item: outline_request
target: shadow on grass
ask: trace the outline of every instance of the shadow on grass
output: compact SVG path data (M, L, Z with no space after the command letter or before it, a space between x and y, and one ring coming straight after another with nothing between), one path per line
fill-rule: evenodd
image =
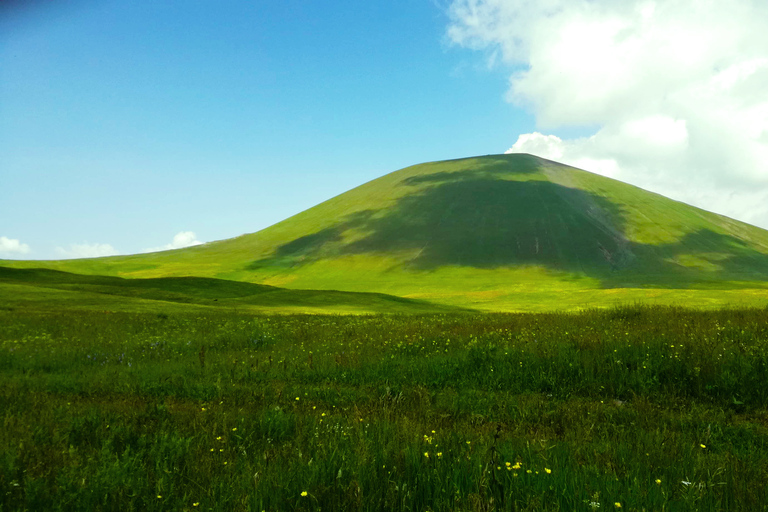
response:
M210 278L182 277L139 279L126 279L108 276L83 275L47 269L14 269L0 266L0 288L4 284L24 285L35 291L33 304L40 309L55 309L59 306L55 298L50 296L50 290L64 290L77 294L72 296L73 301L84 305L89 300L77 300L94 294L125 298L125 305L133 304L132 300L156 301L157 308L168 302L181 304L228 308L242 306L258 306L267 310L283 307L300 307L333 310L364 310L382 313L429 313L466 312L470 309L434 304L425 300L410 299L378 293L349 292L328 290L285 289L266 285ZM14 298L6 296L4 290L0 289L0 302L11 304ZM96 309L104 309L97 302Z
M675 242L661 245L631 244L631 249L637 256L637 265L628 268L626 273L616 273L604 276L602 284L605 288L628 286L650 286L668 288L687 288L697 285L717 285L718 281L732 280L757 282L763 285L768 281L768 255L753 249L741 239L707 229L702 229L695 232L687 234ZM733 283L727 283L726 287L733 287Z
M536 167L526 160L496 158L474 168L413 176L398 185L413 189L388 209L369 209L344 218L332 227L284 243L269 257L252 262L247 269L296 267L328 258L364 254L411 254L403 268L428 272L444 266L460 266L488 269L529 265L543 266L553 271L584 275L601 280L603 287L646 286L684 288L701 281L708 282L724 279L768 280L768 256L749 247L740 239L705 229L687 235L673 244L649 245L630 242L625 235L625 218L620 207L602 196L536 178ZM701 260L703 265L681 265L680 257Z
M496 177L485 170L442 173L411 178L403 185L421 188L399 200L394 208L386 210L367 210L341 220L337 225L291 241L279 247L270 258L254 262L249 268L254 269L270 266L295 266L327 257L373 253L411 252L410 267L419 270L431 270L447 265L455 265L488 268L516 265L539 264L566 271L600 272L619 267L633 258L622 235L614 226L624 224L621 212L613 204L598 196L545 181L511 181ZM360 235L348 242L343 235L353 230Z

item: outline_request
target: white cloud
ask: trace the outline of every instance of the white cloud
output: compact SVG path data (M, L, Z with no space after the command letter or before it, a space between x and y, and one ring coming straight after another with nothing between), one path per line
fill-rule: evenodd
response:
M65 259L90 258L112 256L120 254L116 249L109 244L101 244L97 243L93 244L83 243L85 244L70 244L69 248L56 247L55 251L58 257Z
M189 231L178 232L174 237L170 245L170 248L182 248L202 244L202 242L196 239L196 233Z
M530 153L548 159L567 163L573 166L610 177L615 177L619 172L617 162L610 158L598 158L591 155L590 146L594 141L594 137L565 141L554 135L544 135L538 132L520 135L517 141L506 153Z
M183 231L176 234L173 239L172 242L161 247L150 248L143 251L141 251L146 253L177 249L198 245L204 243L198 240L195 233L191 231Z
M11 239L4 236L0 236L0 255L14 257L28 254L31 250L29 245L22 243L17 239Z
M488 56L511 65L508 100L534 112L539 131L521 136L509 150L529 152L620 179L686 202L768 228L768 22L768 3L763 0L734 0L727 2L692 0L623 0L452 0L448 36L456 44L488 52ZM553 129L567 127L599 126L592 136L566 140L545 133Z

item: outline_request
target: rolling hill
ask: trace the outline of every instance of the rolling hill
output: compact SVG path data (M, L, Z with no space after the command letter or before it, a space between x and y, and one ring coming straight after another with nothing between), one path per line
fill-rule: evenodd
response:
M180 277L133 279L94 275L82 275L47 269L19 269L0 267L0 311L22 309L26 311L53 311L148 312L161 313L194 312L199 313L216 310L245 313L326 313L331 312L352 314L403 313L454 313L468 311L459 308L435 304L423 300L409 299L382 294L325 290L291 290L271 286L201 277Z
M732 303L765 303L768 299L768 231L669 199L620 182L531 155L513 153L422 164L396 171L360 186L261 231L181 250L87 260L45 261L4 261L0 265L19 267L43 267L77 273L142 278L197 276L298 289L374 292L489 310L531 310L578 307L636 300L697 305Z

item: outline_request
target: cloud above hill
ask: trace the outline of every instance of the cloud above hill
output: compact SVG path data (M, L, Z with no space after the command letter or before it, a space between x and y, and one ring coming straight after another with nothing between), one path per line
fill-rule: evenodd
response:
M142 252L148 253L149 252L154 252L177 249L203 244L203 242L197 240L196 234L191 231L183 231L176 234L170 243L160 247L146 249Z
M503 62L511 68L507 100L536 114L537 132L521 135L508 151L532 153L626 181L659 193L768 228L768 91L768 3L761 0L735 0L728 2L626 0L454 0L449 8L448 38L455 44L487 52L489 62ZM591 135L567 140L551 134L565 127L577 127Z
M81 244L70 244L68 248L56 247L55 252L58 257L64 259L91 258L111 256L121 254L116 249L109 244L96 243L92 244L86 243Z
M17 239L12 239L4 236L0 236L0 256L17 257L25 255L31 252L30 246L21 242Z

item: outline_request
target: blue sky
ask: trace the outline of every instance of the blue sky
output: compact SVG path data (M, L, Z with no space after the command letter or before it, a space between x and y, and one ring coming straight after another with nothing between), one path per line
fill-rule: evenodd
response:
M0 10L0 178L4 192L0 208L0 234L29 246L28 258L58 258L73 245L107 244L123 254L166 245L179 231L193 231L199 240L210 241L256 231L348 189L396 169L420 162L504 151L517 134L534 126L531 116L504 102L507 74L491 69L467 50L451 46L445 37L446 12L428 0L383 2L282 0L266 1L163 1L81 0L77 2L32 2L32 6Z
M41 259L137 252L222 239L258 230L378 176L420 162L512 151L532 152L636 184L768 228L768 188L762 156L768 149L767 48L764 9L758 1L736 0L742 9L696 11L681 0L675 10L650 0L628 0L619 7L608 0L552 0L546 12L531 0L393 0L381 1L239 0L195 1L80 0L64 2L10 0L0 7L0 257ZM690 38L700 47L718 41L706 58L690 54ZM714 24L738 28L738 38L712 28ZM680 99L698 95L702 98L695 109ZM732 130L725 116L750 130ZM731 87L713 92L711 83Z

